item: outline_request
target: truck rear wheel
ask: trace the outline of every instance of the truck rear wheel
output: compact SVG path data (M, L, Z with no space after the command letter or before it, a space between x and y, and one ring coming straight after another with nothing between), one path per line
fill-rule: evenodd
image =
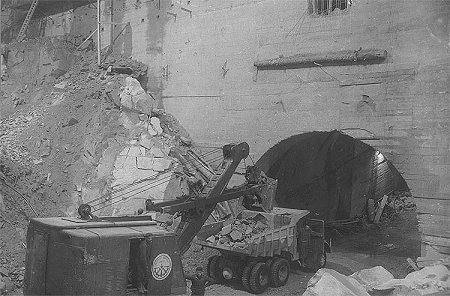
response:
M271 286L275 287L279 287L285 285L289 278L290 272L289 262L285 259L281 258L277 258L273 263L270 269L270 280Z
M250 281L250 274L253 268L256 264L258 262L252 261L248 263L247 263L243 269L242 276L241 281L242 279L242 284L245 290L247 291L251 291L250 286L249 279Z
M269 282L269 270L266 264L262 262L258 262L252 269L250 275L249 284L250 282L250 291L256 294L258 294L262 293L267 289Z

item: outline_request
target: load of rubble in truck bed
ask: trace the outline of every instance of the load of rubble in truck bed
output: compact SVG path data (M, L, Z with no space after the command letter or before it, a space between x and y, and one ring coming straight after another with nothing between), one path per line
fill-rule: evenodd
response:
M269 229L271 229L268 224L266 219L262 216L258 215L254 217L242 218L236 218L230 223L222 227L220 232L207 238L206 241L215 245L222 245L230 247L239 248L243 249L252 241L252 237L257 234L262 233Z

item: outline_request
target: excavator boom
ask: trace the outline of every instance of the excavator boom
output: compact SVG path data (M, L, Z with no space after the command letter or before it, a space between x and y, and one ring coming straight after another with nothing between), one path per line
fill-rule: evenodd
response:
M237 145L227 145L223 147L223 152L224 160L221 167L216 171L208 183L203 189L201 193L197 199L207 201L215 201L209 205L209 203L202 207L189 210L188 212L182 215L181 221L176 230L178 239L178 243L181 253L185 252L196 235L200 230L214 209L217 203L219 198L225 189L239 164L241 160L247 157L249 153L249 145L244 142Z

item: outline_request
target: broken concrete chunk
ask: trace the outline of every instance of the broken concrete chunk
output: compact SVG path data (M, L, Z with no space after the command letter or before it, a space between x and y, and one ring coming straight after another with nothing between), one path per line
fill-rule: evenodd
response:
M136 157L120 155L116 158L116 160L114 164L114 168L117 170L126 169L124 170L132 169L136 168Z
M252 233L252 228L248 226L247 225L244 229L244 233L247 234L247 235Z
M122 106L132 109L133 107L132 96L124 92L120 95L120 102Z
M154 142L150 139L146 138L143 137L139 142L140 145L145 148L149 150L154 146Z
M6 209L3 198L2 194L0 192L0 210L4 212L6 211ZM1 267L0 266L0 275L2 271Z
M437 293L444 291L450 292L450 273L448 269L443 265L436 265L432 266L428 266L418 271L413 272L409 274L403 279L392 279L373 288L375 290L381 291L386 290L396 289L401 286L418 291L422 295L429 295Z
M190 146L192 144L192 140L186 137L182 136L180 136L180 141L187 146Z
M151 124L148 124L147 129L148 133L152 136L156 136L158 134L152 126Z
M307 290L303 294L303 296L326 296L330 295L339 296L369 296L365 289L359 282L352 278L341 274L333 270L323 268L316 272L316 273L308 282L307 286L308 286Z
M224 244L228 242L229 242L229 238L226 236L222 236L224 237L220 237L219 242L220 244Z
M160 148L156 147L152 147L150 150L150 154L154 157L157 158L163 158L167 156L164 153Z
M224 226L221 231L220 233L221 235L225 235L229 234L232 230L232 225L230 224L225 226Z
M138 80L131 77L127 77L125 80L126 84L126 89L131 95L135 96L145 92L141 86L141 85Z
M33 160L33 163L36 165L42 164L43 162L43 160L41 159L37 159Z
M120 153L119 155L124 156L128 155L128 153L130 149L130 147L125 147Z
M74 125L78 123L79 121L74 118L71 118L67 123L62 125L62 127L69 127Z
M367 291L371 291L374 287L393 279L395 277L388 271L381 266L377 266L369 269L364 269L354 273L350 277L355 279L365 287Z
M40 149L40 156L42 157L46 157L50 155L51 153L51 149L50 140L46 139L47 140L43 140Z
M144 91L139 82L139 81L131 77L126 77L126 85L120 95L121 103L122 105L131 109L137 110L144 114L151 115L152 109L155 102L153 98Z
M158 135L162 134L163 131L160 124L160 119L156 117L151 117L150 122L154 130L156 131Z
M233 247L243 249L247 246L247 243L243 242L235 242L233 245Z
M133 97L133 99L134 105L136 109L147 115L151 115L154 103L152 96L151 98L147 93L143 93Z
M215 237L213 236L211 236L207 238L206 241L210 243L215 243Z
M255 227L257 229L258 229L262 230L267 228L267 224L265 224L265 223L261 221L257 221Z
M66 87L68 83L67 81L63 81L59 83L54 85L54 87L58 89L62 89L66 88Z
M162 172L168 169L170 166L173 160L161 158L154 158L153 161L153 170L160 172Z
M140 115L139 113L139 119L142 121L146 121L148 119L148 115L146 114L141 113Z
M128 156L135 156L133 157L142 156L144 155L142 153L140 147L136 146L131 146L128 152Z
M233 230L232 232L231 230L230 236L233 242L234 241L241 241L243 238L243 236L242 232L241 232L237 230Z
M153 170L153 159L148 157L137 157L137 165L138 169L151 170Z

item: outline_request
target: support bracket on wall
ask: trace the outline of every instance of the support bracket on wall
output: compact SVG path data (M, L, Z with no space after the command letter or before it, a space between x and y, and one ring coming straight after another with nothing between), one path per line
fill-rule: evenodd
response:
M184 11L189 13L190 17L191 19L192 17L192 10L188 9L184 7L180 7L180 9Z
M340 66L349 65L382 63L387 57L387 51L380 49L363 49L361 48L357 50L348 50L320 53L306 53L298 54L286 57L281 56L277 58L259 61L254 61L254 66L259 70L278 70L304 68L322 66Z
M176 13L168 12L166 13L174 17L174 21L176 22L177 14Z

